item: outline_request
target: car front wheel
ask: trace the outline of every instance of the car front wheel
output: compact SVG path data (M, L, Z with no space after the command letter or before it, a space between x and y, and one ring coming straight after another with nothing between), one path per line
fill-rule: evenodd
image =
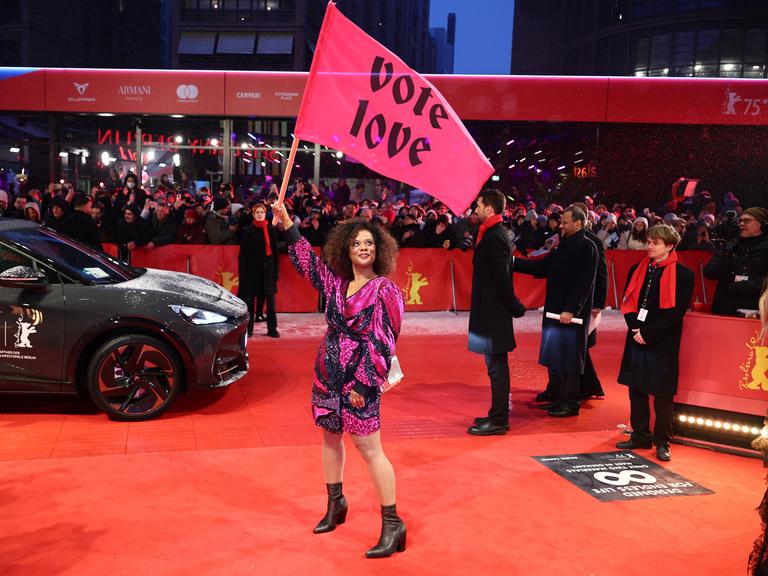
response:
M125 335L108 340L98 348L89 364L87 372L87 384L89 393L96 406L115 420L136 421L154 418L166 410L178 394L181 387L180 361L176 353L165 343L146 335Z

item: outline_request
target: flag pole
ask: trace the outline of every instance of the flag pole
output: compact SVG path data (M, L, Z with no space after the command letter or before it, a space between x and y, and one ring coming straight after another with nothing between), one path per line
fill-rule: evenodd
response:
M276 203L277 206L281 206L283 203L290 178L299 142L299 137L294 136L288 159L286 170L282 182L278 199Z

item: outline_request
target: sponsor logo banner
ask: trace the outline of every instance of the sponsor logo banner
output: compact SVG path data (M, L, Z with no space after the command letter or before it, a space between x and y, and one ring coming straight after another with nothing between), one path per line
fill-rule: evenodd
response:
M714 492L632 452L622 451L546 456L533 456L534 459L600 501L623 501L650 498L710 494Z

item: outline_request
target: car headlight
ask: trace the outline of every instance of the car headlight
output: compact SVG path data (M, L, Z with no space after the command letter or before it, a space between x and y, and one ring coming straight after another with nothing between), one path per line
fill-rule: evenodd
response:
M197 325L204 325L221 323L229 320L229 318L221 314L214 312L186 306L175 305L171 305L170 308L190 322Z

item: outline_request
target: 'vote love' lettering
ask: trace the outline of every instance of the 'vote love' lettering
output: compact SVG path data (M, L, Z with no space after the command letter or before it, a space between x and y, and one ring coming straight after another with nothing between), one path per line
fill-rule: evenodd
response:
M365 145L371 150L386 139L387 153L391 159L407 148L410 166L416 166L423 162L419 154L432 150L427 136L420 136L412 139L412 129L401 122L392 122L390 127L386 117L381 113L368 117L369 99L360 99L350 132L352 136L358 137L363 127ZM371 92L376 93L391 84L392 97L395 104L404 105L412 102L412 112L414 116L423 116L426 108L431 128L442 129L439 121L450 118L441 103L433 103L427 108L429 101L433 96L431 87L420 87L418 92L411 76L407 74L401 75L393 79L393 64L377 56L373 61L370 79Z

